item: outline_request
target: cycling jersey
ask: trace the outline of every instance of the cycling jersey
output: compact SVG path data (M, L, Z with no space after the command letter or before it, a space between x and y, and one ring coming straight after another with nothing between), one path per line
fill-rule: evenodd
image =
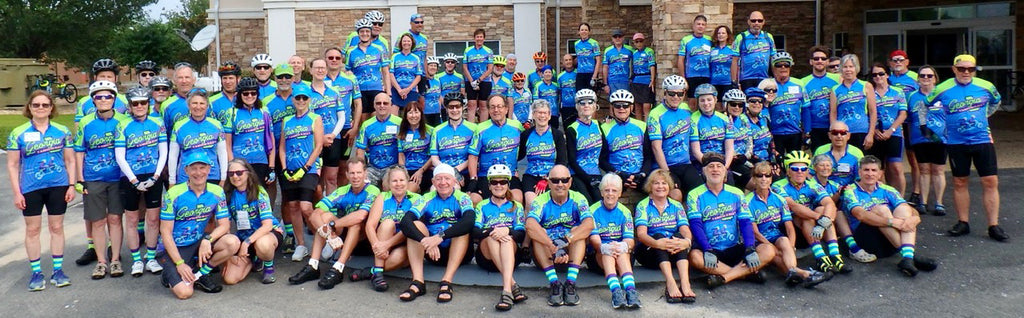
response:
M253 201L247 201L246 192L235 190L231 198L231 201L228 207L228 213L235 225L237 230L235 234L239 240L245 241L247 239L261 227L264 220L271 220L274 228L279 228L280 224L277 218L273 216L270 199L266 191L260 186L257 199Z
M427 132L425 135L421 135L419 131L414 129L410 129L403 138L398 138L398 147L400 152L404 155L405 161L405 168L409 170L417 170L421 168L427 163L430 158L429 149L431 138L429 132L433 130L429 127L425 127ZM425 123L420 124L425 126Z
M401 39L404 34L410 34L414 40L414 44L412 50L412 54L418 57L420 61L425 61L427 57L427 52L428 48L429 38L423 34L414 32L411 29L399 35L398 39ZM393 53L400 53L401 49L400 44L393 48ZM423 65L422 63L420 69L423 70Z
M745 204L749 207L752 218L760 233L770 242L774 243L777 239L786 235L785 222L792 222L792 216L784 197L774 192L769 191L767 197L763 198L755 192L747 193L743 200Z
M361 209L368 213L375 199L380 193L379 188L371 184L365 184L363 188L356 192L352 189L351 183L338 188L333 192L324 197L316 204L315 208L325 212L330 213L339 218Z
M701 186L689 192L687 199L687 217L697 243L695 247L705 251L711 249L721 251L742 243L747 247L753 247L755 243L751 225L752 219L751 213L743 198L743 192L737 188L729 185L723 185L723 189L717 194L707 188L707 184Z
M317 89L311 89L309 109L319 116L322 120L324 134L331 134L339 123L340 118L338 114L339 110L339 93L331 86L326 85L322 93L317 91ZM350 111L346 112L344 117L349 117Z
M295 114L295 111L291 95L283 97L276 94L271 96L265 97L262 101L270 115L273 122L273 131L275 143L280 140L283 120L287 117Z
M535 220L546 232L549 238L554 239L563 238L568 235L573 228L580 225L587 219L593 217L589 209L589 204L585 196L578 192L569 189L567 201L561 204L555 202L551 197L551 192L549 191L542 193L532 201L530 210L526 218Z
M559 90L558 83L548 83L541 81L536 84L533 89L533 100L538 100L542 99L548 101L551 107L551 111L552 117L558 117L559 112L558 112L560 103L558 98Z
M877 205L884 204L891 210L895 210L900 205L906 202L895 188L879 182L872 191L868 191L862 188L860 184L856 183L845 188L842 195L843 211L846 214L851 230L855 230L860 225L861 221L853 216L852 210L856 207L859 207L869 211Z
M455 167L467 161L468 159L470 145L473 141L476 129L476 125L462 120L457 126L453 126L451 120L434 129L431 135L430 152L430 156L438 156L442 163Z
M485 177L489 168L494 165L499 164L503 164L511 168L513 175L515 175L517 166L517 153L520 142L520 135L524 129L519 121L512 119L506 119L504 124L498 125L492 119L482 123L478 126L469 150L470 155L478 156L478 177Z
M167 135L161 120L155 117L149 117L141 119L126 116L119 124L118 131L114 140L114 148L125 148L125 161L129 164L132 174L152 174L156 172L159 155L159 145L168 143Z
M731 47L725 46L718 48L713 48L710 53L709 61L711 78L710 79L710 84L715 85L731 85L733 81L732 76L732 63L734 58L740 55Z
M494 203L492 199L487 199L476 204L476 211L474 227L482 229L492 229L504 227L512 231L524 231L525 216L523 207L519 202L507 200L500 206Z
M738 53L739 59L739 80L754 79L768 78L768 70L771 57L776 53L776 49L773 36L769 33L762 30L757 34L753 34L749 30L737 35L734 41L732 49Z
M833 173L829 176L829 180L835 181L841 186L845 186L854 182L858 177L859 161L863 156L862 150L852 145L847 145L845 153L842 158L835 158L832 152L832 143L820 146L815 152L815 155L826 154L832 160L833 168Z
M116 182L121 178L121 172L115 160L114 145L119 131L118 126L121 120L131 120L125 115L116 112L111 118L106 119L100 118L95 112L82 118L79 125L74 148L75 152L84 153L84 159L82 168L84 181Z
M840 189L840 187L838 183L832 180L829 180L825 183L820 182L816 177L815 181L824 188L829 197L833 197ZM840 203L836 201L837 205ZM813 170L811 170L813 176Z
M165 127L173 128L177 122L190 116L188 107L185 96L180 96L175 93L166 99L161 105L161 109Z
M476 213L469 195L459 190L455 190L447 198L443 198L435 191L428 192L414 202L412 208L407 212L413 214L416 218L423 221L427 228L429 234L433 235L446 230L461 219L465 213Z
M51 121L44 131L37 130L30 120L12 130L8 136L7 151L19 151L20 164L19 169L21 194L52 187L65 186L69 185L68 173L64 158L64 150L74 148L75 135L65 126Z
M179 158L185 158L190 154L196 152L204 154L212 162L209 173L210 179L219 179L221 175L217 151L217 146L219 142L223 141L222 134L223 128L220 122L213 118L207 117L200 121L195 120L190 116L177 122L173 127L169 140L178 144L180 148ZM179 163L177 174L177 182L184 183L188 180L188 176L185 171L185 165Z
M362 99L362 95L358 85L354 76L343 72L338 78L329 81L325 79L326 84L333 87L337 94L338 109L344 111L344 118L339 118L338 121L344 121L342 129L348 129L352 128L352 117L353 111L352 107L353 101ZM339 133L335 138L340 139L343 134ZM325 124L325 132L330 132L333 130L328 130ZM372 105L364 105L361 107L372 107Z
M506 97L511 97L511 92L514 86L511 80L499 76L497 79L490 77L488 78L493 82L492 87L491 95L496 95Z
M509 94L513 101L513 109L512 113L515 119L519 120L521 122L527 122L531 117L532 111L531 107L533 100L532 92L524 86L523 90L510 89Z
M514 71L507 68L506 69L506 70L501 76L511 82L512 82L512 78L515 72Z
M434 114L440 114L444 107L441 105L442 101L442 89L441 82L435 78L425 79L422 79L428 81L428 90L423 94L424 104L423 114L431 115Z
M830 95L832 88L839 84L841 80L837 74L827 73L823 76L819 77L813 74L807 76L801 79L805 86L806 98L809 103L809 107L805 113L803 125L806 133L811 129L826 129L830 127L830 120L829 116L830 110Z
M987 117L987 108L996 107L1000 104L1001 97L994 85L987 81L976 77L967 85L959 84L955 78L951 78L936 87L928 97L927 104L931 105L939 103L945 112L946 118L946 132L947 144L956 145L966 145L992 143L993 141Z
M919 85L917 83L918 73L908 70L907 72L901 75L898 75L894 72L889 75L888 79L891 86L896 88L903 93L905 97L909 97L910 94L919 89Z
M441 96L444 96L450 93L456 92L460 92L463 87L465 80L464 75L457 73L443 73L439 78L440 85L441 89Z
M802 82L795 78L789 78L789 80L783 83L776 81L778 91L775 99L767 107L771 119L770 126L773 135L784 135L799 134L804 131L809 132L809 129L801 129L802 113L810 106L809 102L806 98L806 94Z
M577 67L579 73L594 73L596 66L596 58L601 55L601 50L599 42L591 38L586 39L582 39L574 41L574 46L577 63L576 69Z
M573 70L566 71L564 70L558 74L557 78L559 90L560 101L559 105L563 108L574 108L576 105L575 101L576 87L576 76L577 72Z
M304 167L314 150L315 145L314 126L315 122L320 116L308 110L305 114L299 115L292 115L285 118L282 124L282 131L284 142L279 146L284 148L285 154L284 162L280 164L283 170L296 170ZM321 159L317 158L307 172L316 174L321 164Z
M772 160L771 145L772 139L773 137L768 126L769 120L763 111L759 116L757 123L750 119L749 114L744 114L745 121L749 123L753 153L758 158L769 161Z
M606 74L607 83L620 83L624 84L629 83L630 75L630 64L633 51L632 47L624 46L618 49L613 45L606 48L603 53L602 64L608 67L608 74Z
M741 154L745 155L752 150L752 136L754 132L751 124L748 119L748 117L744 115L734 117L730 117L731 123L734 130L734 150L736 154Z
M708 78L712 75L709 67L712 44L709 36L704 35L697 37L692 34L684 37L680 40L679 45L678 56L685 56L685 73L687 78L703 77Z
M386 59L389 55L385 54L391 51L391 47L389 42L387 38L381 36L377 36L377 37L370 41L370 46L376 47L380 52L384 53ZM347 37L345 41L347 44L343 56L350 56L352 50L356 48L360 42L358 31L352 31ZM386 60L383 63L388 64L391 62Z
M735 138L735 131L730 122L727 116L719 112L715 112L711 115L705 115L700 112L694 112L691 116L691 124L696 128L691 130L691 136L690 141L699 141L700 149L702 153L706 154L710 152L714 152L725 155L725 144L727 140Z
M78 123L85 116L96 112L95 105L90 95L81 97L77 103L76 112L74 119L75 123ZM128 101L125 95L121 94L116 94L116 98L114 100L114 104L113 109L118 113L125 114L128 110Z
M273 155L276 142L273 135L272 126L269 112L263 108L256 109L232 108L224 125L224 133L232 135L232 144L230 150L235 158L241 158L252 164L269 164L269 156Z
M383 68L388 66L388 62L384 52L380 47L371 44L364 49L357 46L352 48L348 53L348 58L346 67L353 72L358 83L361 91L379 91L383 90L384 77L383 76Z
M556 145L553 129L549 128L542 134L538 134L535 128L528 130L521 140L525 148L525 157L527 162L524 174L536 176L546 176L556 163L558 152L558 145Z
M885 93L880 95L876 90L875 94L877 113L877 130L888 130L896 120L900 112L907 112L907 103L903 93L895 87L890 87ZM902 125L899 125L891 137L902 137Z
M214 95L209 98L209 108L208 115L225 124L228 120L228 112L234 108L236 101L239 97L237 93L234 98L227 97L221 92Z
M573 135L574 143L566 145L567 149L571 148L575 153L575 160L569 163L571 165L577 165L588 175L600 175L599 161L603 147L604 138L600 125L597 121L591 120L589 124L576 119L569 127L566 131L568 136ZM570 172L576 174L575 169Z
M604 136L604 151L607 152L607 161L606 165L613 169L604 169L611 172L611 171L629 174L634 174L642 172L644 161L644 136L647 124L631 117L628 121L620 122L616 119L611 120L601 125L601 129Z
M656 67L656 54L650 47L646 47L642 50L636 50L632 53L631 60L632 68L631 83L647 85L651 83L651 74L650 67Z
M226 199L222 188L217 185L207 183L203 193L197 194L189 188L189 184L185 182L174 185L164 194L160 217L160 221L173 221L173 228L171 234L172 239L177 247L189 246L199 242L204 237L207 226L211 217L219 220L229 218Z
M376 115L362 122L359 133L355 143L356 148L364 150L366 153L367 162L373 167L379 169L387 168L397 164L398 156L398 146L397 133L402 120L399 116L390 115L384 120L380 120Z
M785 198L790 198L795 202L813 210L821 205L822 200L830 197L826 190L812 178L806 179L803 185L797 186L792 183L788 178L784 178L776 181L772 184L772 191L780 195Z
M944 111L941 104L937 103L930 104L926 104L927 96L919 91L915 91L908 97L908 108L909 110L907 120L909 127L908 134L912 145L934 141L923 136L919 128L921 124L919 114L921 111L926 112L925 125L935 133L942 143L945 143L946 138L945 129L946 120Z
M467 80L472 81L478 79L485 73L490 65L492 65L493 52L488 46L482 46L478 48L474 46L468 46L463 53L463 64L467 66L471 78ZM491 80L489 76L483 79L483 82L490 82Z
M692 124L691 120L692 114L689 110L689 106L685 102L681 102L675 109L665 106L664 102L658 104L655 108L651 110L647 118L647 134L650 141L662 140L661 148L668 166L674 166L680 164L690 164L690 147Z
M678 233L681 227L689 225L684 209L681 203L670 198L666 198L667 204L663 211L660 211L651 198L647 197L637 203L634 216L635 227L646 226L648 235L654 237L671 237Z
M259 98L263 98L275 94L277 87L277 82L272 79L268 79L267 83L258 83Z
M527 82L528 86L525 87L531 88L531 92L534 87L535 87L537 83L539 83L543 81L543 73L538 70L532 70L527 76Z
M845 122L850 133L869 133L869 119L867 103L867 98L864 92L864 86L866 82L857 79L853 84L848 86L841 82L832 88L837 100L837 105L836 109L837 115L837 120Z
M589 210L595 222L595 226L590 235L598 235L602 243L617 242L634 238L634 227L632 213L623 204L616 202L615 208L609 209L604 205L602 200L590 206Z
M401 222L402 218L407 214L420 199L421 195L411 192L407 192L401 200L397 199L391 191L387 191L378 195L382 198L382 214L379 221L384 222L382 221L390 220L397 224ZM396 226L396 232L400 231L400 228Z
M422 60L416 55L411 52L406 54L399 52L393 54L391 58L390 71L394 76L397 82L398 87L396 89L410 87L417 76L423 76L422 65ZM417 87L413 86L410 92L418 92Z

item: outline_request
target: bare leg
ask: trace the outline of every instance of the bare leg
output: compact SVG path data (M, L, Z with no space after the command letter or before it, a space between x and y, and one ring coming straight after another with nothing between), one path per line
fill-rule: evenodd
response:
M464 258L470 243L469 234L453 238L452 237L449 249L449 256L444 275L443 274L442 281L452 281L457 270Z
M50 236L50 246L52 255L64 255L65 239L65 235L63 225L64 215L48 215L47 219ZM38 246L40 245L38 235L37 233L36 242L37 248L36 257L31 259L39 258Z
M998 188L998 176L994 175L992 176L986 176L981 178L983 190L983 202L987 217L988 225L991 226L998 225L999 221L1000 196Z
M679 287L683 295L683 296L687 296L696 297L696 295L693 291L690 284L689 277L689 260L683 259L676 262L676 266L680 277Z
M944 171L945 165L932 165L931 170L931 186L935 193L935 201L937 204L941 204L944 193L946 186L946 179Z
M234 285L245 279L251 269L252 263L248 257L242 257L235 255L230 257L228 261L224 265L222 273L224 284L229 285Z
M107 264L107 237L106 228L107 222L106 217L97 221L87 221L93 230L92 229L95 249L97 256L98 263Z
M213 250L213 254L209 261L210 266L213 267L221 265L237 253L240 243L237 237L232 234L226 234L220 238L214 243Z
M106 217L107 229L109 233L111 253L112 258L111 261L119 261L121 256L121 251L123 238L122 215L108 214ZM133 228L130 232L135 233L137 237L137 233ZM133 226L137 225L137 220L135 223L129 223Z
M30 260L40 259L41 255L41 245L40 241L42 216L30 216L28 217L24 217L26 227L25 234L25 246L27 255Z
M424 281L423 270L424 254L425 250L422 244L418 241L407 239L408 257L412 274L412 281ZM429 233L425 225L420 222L415 222L417 229L423 233Z
M337 178L338 172L338 167L333 167L323 166L323 172L320 174L324 176L322 181L322 185L328 194L333 193L338 187L338 182ZM337 140L334 142L338 142Z
M957 212L958 220L962 222L969 222L969 215L970 197L967 186L968 186L968 177L953 177L954 202Z
M127 248L128 246L130 250L138 250L140 247L140 238L137 230L131 229L124 232L124 238L126 241ZM138 209L135 211L125 211L124 218L125 223L131 225L137 225L140 217Z
M153 246L147 246L147 249L151 248L155 249L157 244L159 233L159 209L146 209L145 222L145 236L147 245L151 244Z

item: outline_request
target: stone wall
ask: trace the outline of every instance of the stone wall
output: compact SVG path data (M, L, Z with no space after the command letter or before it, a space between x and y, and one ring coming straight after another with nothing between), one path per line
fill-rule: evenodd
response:
M591 25L591 38L596 40L604 47L611 45L611 34L614 29L621 29L628 38L637 32L643 32L649 40L652 33L651 6L619 6L617 0L584 0L581 7L561 7L561 21L560 30L561 54L567 53L568 41L579 39L578 27L581 22L586 22ZM546 7L547 17L545 34L546 38L545 52L549 55L549 63L560 63L559 59L553 58L556 53L555 37L556 33L556 7Z
M486 30L486 40L500 40L502 47L501 54L506 55L514 52L514 27L513 6L490 6L474 7L446 6L444 7L420 7L416 10L424 16L425 28L423 32L433 41L473 41L473 31L479 28ZM428 52L433 52L432 43ZM497 51L499 48L491 48Z
M733 15L733 5L731 0L709 0L689 1L667 0L653 0L652 4L653 10L653 21L660 21L660 23L653 26L653 41L649 41L654 47L657 55L658 73L658 84L667 75L676 74L675 65L678 50L679 42L684 36L692 33L692 21L698 15L705 15L708 19L708 26L727 25L732 25Z
M233 61L244 67L242 68L248 68L249 62L253 55L267 52L267 39L266 24L264 19L225 19L221 21L221 58L222 62ZM216 58L216 51L211 49L208 54L210 60L215 62Z
M556 7L547 7L547 20L546 24L547 44L544 49L548 56L548 63L557 68L560 63L560 57L555 56L558 45L556 42L556 33L560 33L561 53L565 55L567 46L566 44L569 39L579 39L578 31L578 24L582 21L582 9L578 7L562 7L560 13L560 30L556 28L556 24L559 20L556 17Z
M296 44L296 53L308 61L312 58L322 56L325 49L332 47L343 47L345 40L354 29L355 21L363 17L367 9L351 9L347 10L295 10ZM390 27L386 24L381 35L388 39ZM380 10L387 16L390 10Z
M810 72L809 60L810 56L808 50L814 45L815 11L815 2L782 2L769 5L764 3L744 3L736 4L734 8L732 30L736 34L747 30L749 14L753 11L761 11L766 18L764 29L776 37L778 42L782 41L782 35L785 41L785 50L794 56L794 65L793 72L794 76L806 74ZM713 30L713 27L709 24L708 30ZM857 15L862 19L863 15ZM776 44L781 46L781 42Z

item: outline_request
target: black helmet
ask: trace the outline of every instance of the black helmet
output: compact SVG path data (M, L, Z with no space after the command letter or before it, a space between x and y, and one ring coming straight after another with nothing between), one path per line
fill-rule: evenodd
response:
M92 74L94 75L102 71L112 71L115 75L119 75L119 71L117 63L113 60L108 58L103 58L95 61L92 67Z
M158 72L158 68L156 63L150 60L144 60L139 62L138 62L135 67L137 73L140 73L147 70L149 71Z
M446 106L452 101L457 101L464 105L466 104L465 99L465 98L462 93L456 92L450 92L443 97L444 105L445 106Z
M241 73L241 69L239 65L232 61L228 61L223 64L218 70L218 75L221 76L232 75L239 76Z
M257 79L252 77L244 77L239 81L238 88L238 92L249 91L254 90L259 91L259 85Z

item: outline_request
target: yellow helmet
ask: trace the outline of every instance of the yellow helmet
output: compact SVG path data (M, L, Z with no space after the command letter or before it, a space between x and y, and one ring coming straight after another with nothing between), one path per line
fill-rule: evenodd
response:
M802 150L795 150L788 153L785 157L784 161L784 165L788 167L792 164L797 163L803 163L810 166L812 162L811 158L808 153Z
M493 64L496 65L502 65L502 66L506 65L507 61L505 57L499 55L495 55L494 57L493 55Z

